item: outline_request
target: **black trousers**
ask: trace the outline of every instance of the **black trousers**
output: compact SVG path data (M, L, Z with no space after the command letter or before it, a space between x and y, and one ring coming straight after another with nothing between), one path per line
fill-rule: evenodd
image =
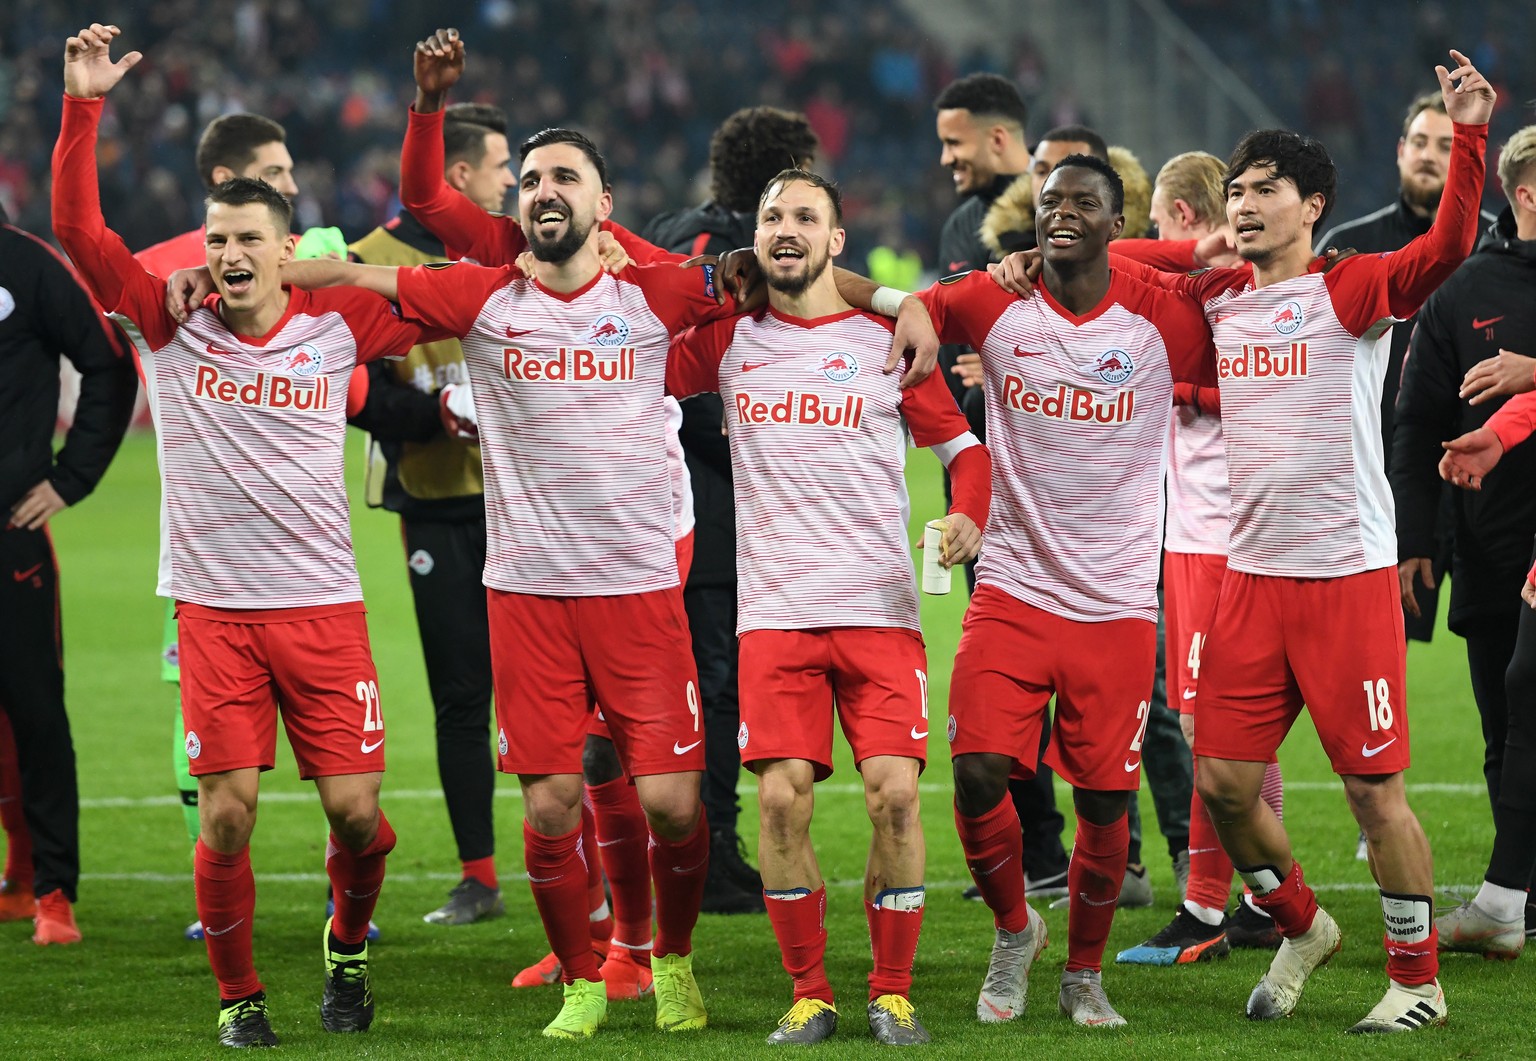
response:
M0 642L7 658L0 668L0 710L5 710L13 730L21 774L23 811L33 844L34 892L40 896L61 889L71 902L76 901L80 866L78 821L79 809L75 754L64 699L63 650L56 561L47 531L0 530Z
M1500 786L1495 811L1495 842L1486 880L1505 887L1525 889L1536 871L1536 610L1522 603L1514 651L1506 673L1508 724Z
M1485 749L1484 772L1491 806L1496 812L1506 751L1509 720L1506 674L1515 651L1521 609L1530 610L1518 600L1506 616L1479 621L1465 630L1465 644L1472 692L1480 715Z
M482 582L486 553L486 532L484 519L456 523L404 520L402 526L411 584L435 718L436 746L439 775L460 859L464 862L492 856L495 849L492 806L495 784L495 767L490 744L492 696L493 692L486 590Z
M740 808L737 787L741 767L737 736L740 721L738 691L737 589L735 585L686 587L683 601L689 622L703 713L705 771L701 786L701 799L712 830L736 831Z

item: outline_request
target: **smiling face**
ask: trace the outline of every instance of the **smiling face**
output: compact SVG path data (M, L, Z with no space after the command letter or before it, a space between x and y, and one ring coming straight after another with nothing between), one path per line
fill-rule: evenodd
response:
M1036 230L1038 242L1046 261L1051 264L1082 263L1104 255L1109 242L1119 236L1125 219L1114 207L1112 186L1103 175L1084 166L1074 164L1051 172L1044 184L1036 206Z
M941 164L951 170L956 194L968 195L986 186L997 176L989 149L989 130L967 109L953 108L937 111L936 130L941 143Z
M758 212L754 246L758 261L771 289L794 297L807 290L824 274L830 262L843 248L845 232L836 226L831 199L825 191L804 181L781 181L768 189Z
M1250 167L1232 179L1227 188L1227 215L1235 236L1237 254L1245 260L1263 265L1289 252L1300 242L1310 247L1313 227L1322 213L1325 198L1320 192L1303 199L1294 180L1277 178L1267 164L1261 163Z
M281 288L281 266L292 258L295 240L285 231L280 231L276 217L266 205L259 203L236 205L213 203L207 207L205 231L206 261L216 288L231 310L239 312L253 311L278 295Z
M611 194L603 188L597 169L578 146L566 143L556 143L531 150L523 161L519 182L519 217L533 254L540 261L559 263L568 260L587 243L597 225L608 218L612 207Z

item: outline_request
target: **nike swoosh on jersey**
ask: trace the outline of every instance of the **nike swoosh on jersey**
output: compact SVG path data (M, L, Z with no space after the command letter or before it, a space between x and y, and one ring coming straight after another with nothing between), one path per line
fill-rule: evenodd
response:
M1491 326L1496 323L1503 320L1505 316L1501 315L1500 316L1483 320L1473 319L1472 323L1472 327L1476 330Z
M1362 748L1362 756L1369 758L1373 757L1395 743L1397 738L1395 737L1378 747L1372 748L1363 743Z
M209 354L217 356L235 356L229 351L221 350L215 347L210 341L206 344L206 349Z
M1181 692L1182 699L1187 700L1194 699L1197 694L1196 690L1186 688Z
M361 750L362 754L369 754L380 747L384 741L381 737L378 741L371 743L365 740L361 743Z
M916 726L913 726L910 732L911 739L918 740L924 739L930 734L928 730L919 731Z
M1126 773L1135 772L1141 766L1141 761L1139 757L1134 760L1128 759L1123 763L1123 768Z
M18 583L26 580L38 572L43 564L39 563L30 568L23 570L18 570L13 572L13 578Z
M744 373L752 371L766 366L766 362L753 363L743 362L740 371Z
M515 330L509 325L505 327L506 338L514 339L537 331L538 329Z
M1046 356L1046 351L1026 351L1020 346L1016 344L1013 352L1015 356L1022 357L1039 357Z
M680 742L674 742L674 746L673 750L675 755L683 755L699 745L703 741L697 740L685 746L681 745Z

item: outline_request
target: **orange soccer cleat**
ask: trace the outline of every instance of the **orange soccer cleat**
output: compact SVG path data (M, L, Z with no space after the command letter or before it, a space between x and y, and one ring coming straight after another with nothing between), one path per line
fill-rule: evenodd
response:
M39 945L58 944L72 944L81 942L82 936L75 922L72 905L62 891L57 889L38 898L34 926L33 942Z
M654 977L649 965L638 961L631 950L621 944L614 944L610 948L601 967L601 974L606 986L606 994L609 1001L637 1000L654 994Z
M0 880L0 922L29 919L35 916L37 909L36 901L31 887L20 885L8 880Z

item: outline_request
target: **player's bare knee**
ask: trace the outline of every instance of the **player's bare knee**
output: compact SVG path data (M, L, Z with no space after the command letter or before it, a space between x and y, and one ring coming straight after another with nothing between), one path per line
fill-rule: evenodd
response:
M1244 817L1258 798L1258 792L1249 793L1244 786L1238 783L1238 779L1218 768L1208 769L1203 764L1196 774L1197 791L1213 820L1219 822L1232 822Z
M574 775L557 777L552 775L540 777L521 777L525 819L534 832L544 836L562 836L579 827L581 819L581 789L580 778Z
M615 746L610 739L588 735L584 746L582 760L584 780L588 785L599 785L611 782L623 776L621 765L618 758Z
M339 843L353 851L361 851L371 843L378 831L379 814L377 802L359 799L337 807L327 808L326 813L333 833Z
M199 806L201 838L206 845L223 853L234 853L247 845L254 829L256 815L254 807L250 807L240 800L227 798L210 802L200 802Z
M1348 776L1343 777L1346 795L1351 811L1367 837L1373 838L1414 816L1407 802L1401 774L1380 777Z
M956 806L961 814L967 817L980 817L995 808L1008 794L1008 773L1006 756L967 754L955 757L953 765Z
M1101 791L1082 789L1074 789L1074 807L1079 817L1097 825L1110 825L1117 821L1127 813L1128 802L1133 793L1118 791Z
M904 835L916 825L919 813L919 798L916 777L912 776L888 776L872 783L866 778L866 807L872 825L877 832L897 836Z
M760 819L765 834L771 835L776 842L786 843L803 836L809 823L812 794L812 776L808 771L802 777L795 771L765 766L759 776L759 793Z

